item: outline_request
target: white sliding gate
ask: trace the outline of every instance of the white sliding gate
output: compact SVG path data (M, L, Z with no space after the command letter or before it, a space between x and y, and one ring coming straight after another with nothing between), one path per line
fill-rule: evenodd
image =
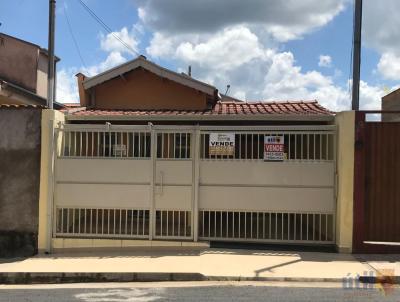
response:
M315 243L334 243L335 217L335 126L261 126L257 127L217 126L197 127L181 126L78 125L66 124L56 130L57 153L55 167L54 211L55 219L53 237L125 238L130 239L140 238L159 239L247 241ZM234 152L230 155L209 155L210 133L229 133L235 137ZM281 162L264 162L264 136L284 136L285 159Z

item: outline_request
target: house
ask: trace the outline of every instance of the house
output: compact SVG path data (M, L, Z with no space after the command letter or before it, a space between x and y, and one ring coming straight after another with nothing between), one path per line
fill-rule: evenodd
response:
M337 146L337 122L335 114L314 101L272 102L245 102L219 93L217 88L185 74L174 72L141 57L92 77L77 74L80 105L68 106L60 112L48 112L53 125L41 135L54 141L41 143L48 148L42 151L43 174L41 178L50 180L41 184L39 231L39 251L67 248L127 247L142 244L163 240L194 244L200 241L262 242L337 246L341 250L351 249L351 240L341 235L342 216L337 213L337 176L336 159L343 147L341 143ZM51 162L54 157L54 170L45 162ZM347 116L340 115L347 122Z
M400 88L399 88L382 97L382 110L385 111L400 111ZM382 116L382 120L385 121L400 121L400 114L383 114Z
M48 51L39 46L29 42L1 33L0 34L0 104L20 104L46 106L47 102L47 85L48 63ZM54 107L58 109L62 107L60 104L56 103ZM60 60L56 57L56 62Z

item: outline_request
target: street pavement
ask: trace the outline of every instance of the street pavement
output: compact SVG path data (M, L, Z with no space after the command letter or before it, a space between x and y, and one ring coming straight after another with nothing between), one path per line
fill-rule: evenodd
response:
M249 282L201 282L173 283L168 282L164 283L131 283L85 284L10 286L0 285L0 302L10 301L49 302L79 301L88 302L99 302L110 301L114 302L149 301L230 301L400 301L400 288L393 286L383 289L378 286L366 289L361 285L351 288L343 288L343 284L337 283L309 283L289 282L283 283Z

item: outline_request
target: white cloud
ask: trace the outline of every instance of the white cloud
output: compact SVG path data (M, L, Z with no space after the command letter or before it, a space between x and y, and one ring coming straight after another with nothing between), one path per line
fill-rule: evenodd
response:
M147 26L157 32L172 34L192 33L213 33L230 26L241 24L262 27L277 40L284 41L299 38L303 35L330 22L344 7L347 0L288 0L284 1L268 0L254 0L250 1L236 0L214 0L192 1L170 0L136 0L139 4L138 15L141 21Z
M329 68L332 67L332 58L328 55L320 55L319 58L318 66L323 67Z
M57 72L57 79L56 96L56 100L59 102L68 103L79 102L79 97L77 87L76 79L74 75L78 72L74 67L69 69L62 69Z
M139 43L135 36L135 29L140 27L134 26L131 31L128 31L127 27L123 27L120 31L116 31L108 34L104 36L102 33L100 37L101 39L100 43L101 49L107 52L115 52L126 53L134 55L138 52L138 45ZM124 43L130 47L130 49L120 42L121 39ZM117 39L117 36L120 40Z
M262 58L267 55L268 55L258 40L258 37L247 28L243 26L238 26L231 28L227 28L211 37L208 41L199 43L197 44L189 42L180 43L176 50L176 57L188 63L194 63L202 67L206 67L212 69L223 70L225 71L234 69L256 58Z
M377 68L380 73L385 79L394 80L400 80L400 57L395 55L394 53L388 52L382 55L379 62L377 66Z

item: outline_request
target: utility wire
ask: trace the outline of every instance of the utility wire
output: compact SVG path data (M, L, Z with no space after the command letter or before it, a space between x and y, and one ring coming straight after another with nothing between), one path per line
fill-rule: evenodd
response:
M140 55L139 53L128 44L124 41L116 34L112 31L110 27L106 24L105 23L101 18L96 15L94 11L89 8L82 0L78 0L78 1L81 5L95 20L97 22L110 34L116 39L131 52L137 54L135 55Z
M66 20L70 34L74 43L76 49L82 64L87 74L90 76L87 66L81 52L73 31L68 15L67 11L64 6L63 11L64 9L64 14L66 18Z

